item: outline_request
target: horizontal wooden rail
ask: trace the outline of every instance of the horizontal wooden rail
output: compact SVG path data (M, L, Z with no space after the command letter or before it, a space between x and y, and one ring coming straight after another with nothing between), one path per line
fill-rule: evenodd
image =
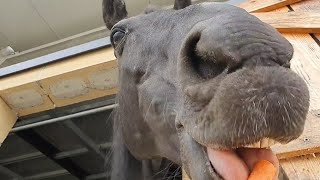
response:
M297 12L291 11L293 12L273 12L257 13L253 13L251 14L257 17L262 21L272 26L282 33L320 33L320 11L316 12Z
M249 12L266 12L274 10L279 8L284 7L288 5L302 1L303 0L249 0L245 2L238 6L248 11Z

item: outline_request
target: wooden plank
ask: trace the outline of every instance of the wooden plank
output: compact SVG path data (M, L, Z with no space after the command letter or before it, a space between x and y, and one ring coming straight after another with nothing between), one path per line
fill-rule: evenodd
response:
M263 13L253 13L251 14L257 17L264 22L269 24L275 28L280 32L285 33L320 33L320 12L267 12Z
M284 7L291 4L302 1L303 0L249 0L245 2L240 4L239 6L249 12L266 12L274 10L279 8Z
M290 180L319 180L320 178L320 155L318 154L313 154L315 155L310 155L281 160L280 162L283 168L287 174Z
M286 145L276 146L272 149L278 153L279 158L284 158L302 155L311 153L320 152L320 140L319 142L320 133L319 129L320 125L320 118L316 116L320 114L320 47L309 34L292 34L284 33L283 36L288 39L294 48L294 55L291 61L291 68L305 80L308 85L310 93L310 111L308 115L305 129L301 137L294 141ZM275 11L279 12L287 12L289 8L282 8Z
M293 157L320 152L320 131L319 133L320 125L320 117L318 117L310 113L309 112L307 119L304 132L298 139L289 143L285 145L276 145L272 147L272 150L276 153L278 158L280 159L284 159L288 158Z
M90 67L86 68L50 78L39 81L39 82L44 90L49 96L56 106L59 107L77 103L109 95L115 95L118 91L117 85L118 73L117 65L116 61L111 61L103 63Z
M182 171L182 180L191 180L183 168Z
M16 112L18 113L18 116L24 116L26 115L40 112L55 108L54 104L46 93L38 83L30 83L23 86L16 87L5 90L0 92L0 95L4 101L8 104L8 106Z
M16 113L12 110L11 109L0 97L0 147L1 145L11 130L13 126L18 118Z
M35 82L52 77L82 69L89 67L106 62L115 61L116 59L113 52L113 48L109 47L103 48L98 50L83 54L69 58L65 60L54 63L27 71L2 78L0 78L0 91L7 89L24 85L30 83Z
M318 0L306 0L301 3L292 4L291 7L295 12L320 12L320 1ZM320 33L316 34L315 35L315 36L318 40L320 43Z
M291 68L305 80L309 88L310 94L310 110L315 111L320 109L320 47L309 34L283 34L285 38L287 38L294 47L294 56L291 62Z
M116 83L117 79L117 62L114 56L112 47L108 47L73 57L51 64L7 77L0 78L0 95L7 104L18 113L19 116L23 116L40 112L55 108L93 99L108 95L112 95L117 93Z

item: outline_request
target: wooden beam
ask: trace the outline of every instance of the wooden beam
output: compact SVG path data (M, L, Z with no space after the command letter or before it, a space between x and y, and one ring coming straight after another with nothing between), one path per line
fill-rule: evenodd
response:
M5 139L11 130L13 126L18 118L17 119L17 114L9 108L9 107L0 97L0 143L2 144Z
M113 52L113 48L107 47L94 51L83 54L78 55L61 61L44 66L36 68L9 76L0 79L0 92L7 89L24 85L30 83L37 82L41 80L49 78L58 76L64 74L69 73L103 63L111 61L115 61L116 57L115 59Z
M0 98L1 98L7 103L10 108L16 112L17 112L19 117L22 116L52 109L56 108L54 104L46 93L42 88L37 82L26 84L25 85L12 88L0 92Z
M112 47L108 47L71 57L61 61L2 78L0 80L0 97L7 103L9 107L17 112L19 116L24 116L64 106L98 98L109 95L113 95L117 93L117 80L118 74L116 57L115 59Z
M279 8L284 7L291 4L302 1L303 0L249 0L245 2L239 5L239 6L249 12L266 12L274 10Z
M320 12L314 12L275 12L257 13L253 13L251 14L257 17L264 22L268 24L269 24L275 28L280 32L285 33L320 33Z
M182 171L182 180L191 180L183 168Z

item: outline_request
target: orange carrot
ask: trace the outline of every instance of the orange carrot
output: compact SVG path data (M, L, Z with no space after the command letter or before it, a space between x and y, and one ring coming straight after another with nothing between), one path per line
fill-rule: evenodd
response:
M249 180L273 180L276 174L276 168L273 164L266 160L259 160L255 165L248 179Z

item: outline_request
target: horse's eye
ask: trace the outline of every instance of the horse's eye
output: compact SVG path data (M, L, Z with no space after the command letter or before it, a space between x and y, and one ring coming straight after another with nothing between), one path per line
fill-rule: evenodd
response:
M122 41L125 36L125 34L126 34L124 30L116 28L116 29L113 30L111 34L111 41L112 45L116 48Z

